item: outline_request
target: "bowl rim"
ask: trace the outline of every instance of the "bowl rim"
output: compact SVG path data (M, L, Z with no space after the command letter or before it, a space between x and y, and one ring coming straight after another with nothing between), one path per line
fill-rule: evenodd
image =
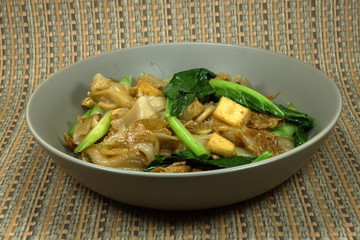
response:
M87 168L91 168L102 171L117 174L121 174L135 176L163 178L171 178L175 177L179 178L188 177L204 177L210 175L214 175L241 171L259 166L270 164L279 160L295 154L309 147L313 144L323 139L331 131L338 121L341 114L343 103L339 89L333 81L323 72L309 64L287 55L269 50L255 47L223 43L195 42L177 42L175 43L160 43L137 46L114 50L91 56L68 65L52 74L43 81L32 93L26 104L26 122L31 133L37 142L46 150L51 152L57 156L65 159L73 163ZM319 73L327 79L334 89L336 94L336 97L339 101L339 106L334 116L328 124L315 135L310 138L307 142L287 152L281 154L258 162L227 168L196 172L180 173L164 173L144 172L133 170L113 168L94 164L94 163L87 162L63 152L49 144L35 131L30 116L30 110L33 100L45 86L51 82L54 77L62 72L96 58L112 54L117 54L120 52L131 51L137 49L156 47L167 47L169 46L214 46L250 49L252 51L258 51L284 58L288 58L289 60L294 62Z

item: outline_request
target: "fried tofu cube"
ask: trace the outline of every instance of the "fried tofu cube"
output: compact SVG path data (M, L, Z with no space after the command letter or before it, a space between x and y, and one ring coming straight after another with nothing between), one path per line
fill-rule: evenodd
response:
M214 153L220 155L227 157L232 156L236 154L235 148L235 144L223 137L219 134L215 132L210 136L210 138L206 146L206 147L209 151Z
M245 125L246 125L249 120L251 113L251 111L247 108L237 103L230 99L225 97L221 97L220 101L213 114L214 118L215 118L231 126L235 127L239 127Z

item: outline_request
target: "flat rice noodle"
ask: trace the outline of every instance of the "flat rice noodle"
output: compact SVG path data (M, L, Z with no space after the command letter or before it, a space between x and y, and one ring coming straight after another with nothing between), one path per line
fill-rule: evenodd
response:
M140 142L135 144L134 146L135 148L146 156L146 165L150 164L150 162L154 160L154 156L159 153L159 148L160 146L158 141L153 142L155 143L145 142Z
M106 149L119 148L129 148L136 149L141 152L145 155L146 159L145 163L148 164L154 159L154 155L158 153L160 145L157 139L152 132L148 130L140 123L132 123L126 130L121 132L117 132L110 136L108 136L101 142L101 146Z
M294 148L294 141L295 143L294 137L279 137L279 147L284 151L282 152L286 152Z
M128 93L125 86L117 83L113 83L111 87L107 89L94 92L90 92L89 96L93 99L98 102L102 102L104 103L102 107L110 106L112 110L113 109L121 107L126 107L130 108L133 104L134 100Z
M156 96L158 97L152 96L147 96L149 102L154 111L158 112L165 111L166 105L166 98L162 96Z
M114 80L113 79L109 79L104 76L100 73L98 73L94 75L93 78L91 85L91 91L96 92L94 91L104 90L110 87L112 82L114 82Z
M141 119L155 119L160 117L160 115L156 108L155 107L154 109L149 100L149 97L145 96L142 96L137 99L135 103L129 111L124 115L123 120L128 127L131 123Z
M159 130L168 127L168 124L166 120L158 119L141 119L137 121L137 122L142 124L145 128L152 131L155 130Z
M234 127L221 122L221 121L215 119L214 118L212 122L213 124L213 128L215 132L219 133L219 134L233 143L237 146L240 147L245 147L245 145L241 137L242 133L240 129L241 128Z
M110 136L118 132L122 132L126 130L126 127L124 122L123 119L115 119L111 120L111 128L109 129L108 136Z
M108 109L112 109L121 107L125 107L130 108L134 103L134 99L130 95L128 90L126 86L115 81L114 80L105 78L102 74L96 74L93 79L91 86L91 90L89 96L96 102L101 102L101 107Z
M174 136L162 133L156 132L153 133L157 139L160 145L160 149L163 149L170 150L170 152L176 152L187 149L184 143L176 136Z
M117 104L109 102L110 103L102 102L104 101L99 101L98 104L98 106L102 108L102 109L113 110L111 109L115 109L119 106ZM106 98L105 101L107 101Z
M90 161L98 165L109 167L120 168L138 169L142 169L148 166L146 156L142 152L135 148L114 148L110 150L104 149L101 145L97 144L85 149L83 154L90 158Z
M205 134L201 135L194 135L195 138L201 143L206 146L212 134Z

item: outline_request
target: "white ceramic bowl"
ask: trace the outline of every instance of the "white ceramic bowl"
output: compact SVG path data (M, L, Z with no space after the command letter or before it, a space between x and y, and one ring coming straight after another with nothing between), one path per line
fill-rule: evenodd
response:
M207 43L173 43L130 48L106 53L89 58L64 68L50 77L36 89L28 103L26 111L28 127L37 141L54 160L70 175L78 181L94 191L121 202L149 208L179 210L203 209L227 205L245 200L270 190L287 179L302 167L319 148L324 139L337 122L341 111L341 96L334 83L320 71L309 65L287 56L264 50L241 46ZM67 131L75 116L83 113L79 103L85 97L95 73L101 73L108 77L119 79L127 75L138 76L142 71L164 79L176 72L199 67L203 67L217 73L222 72L246 76L256 90L269 95L281 91L281 95L276 99L276 103L285 104L290 101L302 111L307 113L316 119L317 125L311 130L308 142L288 152L266 160L242 166L225 169L191 173L168 174L139 172L115 169L99 166L77 159L65 145L63 141L63 133Z

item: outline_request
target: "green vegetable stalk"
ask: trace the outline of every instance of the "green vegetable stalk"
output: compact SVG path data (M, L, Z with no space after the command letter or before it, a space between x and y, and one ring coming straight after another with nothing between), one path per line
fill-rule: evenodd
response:
M75 149L73 152L78 153L82 151L88 147L93 144L107 133L111 125L110 124L111 117L112 111L110 110L105 113L102 117L97 125L92 129L90 131L86 136Z
M104 110L99 106L96 104L92 109L91 107L90 117L96 114L100 114L102 115L104 114Z
M130 75L131 76L126 76L122 78L119 82L119 83L129 87L132 85L132 76Z
M270 100L263 95L252 89L242 85L223 80L217 79L210 80L210 84L215 90L215 95L218 99L222 96L227 97L240 104L250 109L251 110L263 113L277 116L283 119L284 115L282 110L275 104Z
M308 132L315 124L315 120L308 115L307 114L296 111L292 104L288 107L278 104L274 103L264 96L256 91L241 85L226 81L217 79L210 80L210 85L214 88L216 97L219 98L222 96L225 96L242 105L249 108L250 110L258 112L275 116L280 118L284 118L288 124L280 128L272 130L274 134L283 134L284 131L293 133L290 135L295 137L295 146L301 145L308 140Z
M195 154L199 156L203 155L210 156L210 153L203 144L198 141L185 127L179 120L177 117L183 113L187 106L191 104L196 97L202 102L208 100L213 91L212 87L209 84L209 80L217 75L207 69L199 68L185 71L174 74L170 81L165 87L164 92L167 98L166 107L166 119L169 125L182 142Z
M277 127L276 127L272 129L271 130L272 133L279 137L290 137L294 136L294 135L298 128L298 126L288 123L286 123L281 126Z
M87 110L82 116L84 116L88 118L96 114L100 114L103 115L104 113L104 112L100 106L96 105L94 107ZM77 126L77 123L76 123L69 129L68 134L71 137L73 137L73 135Z
M180 121L180 120L173 116L167 116L166 119L169 125L182 142L193 152L198 156L203 155L210 155L210 153L203 144L198 141L185 127Z
M265 151L265 152L255 158L252 162L256 162L267 159L271 157L272 157L272 153L268 151Z
M210 153L203 144L198 141L185 127L176 116L171 116L170 112L170 108L171 104L169 100L167 100L166 105L166 119L168 123L171 128L183 143L194 153L198 156L203 155L211 156L210 155Z

